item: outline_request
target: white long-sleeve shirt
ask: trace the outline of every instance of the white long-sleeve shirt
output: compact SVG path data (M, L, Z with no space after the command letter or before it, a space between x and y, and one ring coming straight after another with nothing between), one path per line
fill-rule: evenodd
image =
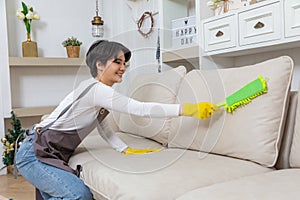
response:
M82 92L86 88L93 83L97 82L82 98L74 103L71 108L54 123L50 128L53 130L65 131L78 130L89 132L95 128L97 125L99 134L114 148L120 152L127 148L127 146L111 129L105 119L98 126L95 122L100 109L102 108L119 112L141 116L147 116L159 118L160 117L175 117L179 115L180 105L178 104L165 104L150 102L141 102L125 96L117 92L111 87L104 84L92 78L82 82L82 83L73 91L65 97L54 111L45 119L40 124L41 126L45 126L55 120L64 108L73 102Z

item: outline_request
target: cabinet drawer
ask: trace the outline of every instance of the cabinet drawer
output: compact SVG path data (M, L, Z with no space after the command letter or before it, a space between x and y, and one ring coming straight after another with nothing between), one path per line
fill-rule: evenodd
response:
M285 3L285 37L290 37L300 35L300 1L298 0L286 0Z
M279 1L275 3L271 4L251 10L248 10L244 12L239 13L239 30L240 34L239 39L240 45L245 45L273 40L280 39L281 35L281 31L280 27L281 23L281 17L280 19L281 13Z
M224 49L237 46L236 45L236 20L235 15L234 15L226 17L216 20L207 22L203 24L204 34L204 43L205 51L211 51L215 50Z

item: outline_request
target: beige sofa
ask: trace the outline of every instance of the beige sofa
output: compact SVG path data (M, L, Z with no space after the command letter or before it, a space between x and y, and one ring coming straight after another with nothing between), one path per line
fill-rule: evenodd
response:
M249 104L237 109L232 115L225 112L218 113L208 120L202 121L187 117L161 119L145 118L112 112L109 117L120 137L132 148L153 148L160 147L165 148L161 152L143 155L124 156L114 150L94 131L83 141L70 160L70 166L75 167L78 163L83 166L81 177L90 188L94 195L95 199L130 199L157 200L178 199L182 200L191 199L298 199L300 195L300 190L297 188L300 184L300 148L300 122L297 118L294 132L297 101L297 92L290 92L290 87L293 70L293 61L288 56L284 56L253 65L230 69L200 70L194 70L187 73L183 66L162 73L141 75L134 80L129 89L129 96L142 101L153 101L165 103L177 103L207 101L218 102L247 83L255 79L259 75L268 78L268 93L256 98ZM300 118L300 105L296 115Z

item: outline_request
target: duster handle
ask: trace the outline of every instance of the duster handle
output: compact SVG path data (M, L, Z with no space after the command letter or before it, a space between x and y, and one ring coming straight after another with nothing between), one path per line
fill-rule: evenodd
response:
M225 106L226 104L226 100L224 100L220 102L215 104L216 106L220 108Z

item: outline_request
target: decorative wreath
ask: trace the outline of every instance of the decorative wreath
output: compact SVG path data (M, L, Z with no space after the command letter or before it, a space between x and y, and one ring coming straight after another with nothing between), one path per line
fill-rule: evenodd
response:
M140 18L137 23L139 33L144 37L147 38L153 30L154 23L154 19L152 13L152 12L147 11L145 12L144 12ZM151 26L148 32L143 32L141 29L142 26L144 21L147 16L149 16L149 17L151 21Z

